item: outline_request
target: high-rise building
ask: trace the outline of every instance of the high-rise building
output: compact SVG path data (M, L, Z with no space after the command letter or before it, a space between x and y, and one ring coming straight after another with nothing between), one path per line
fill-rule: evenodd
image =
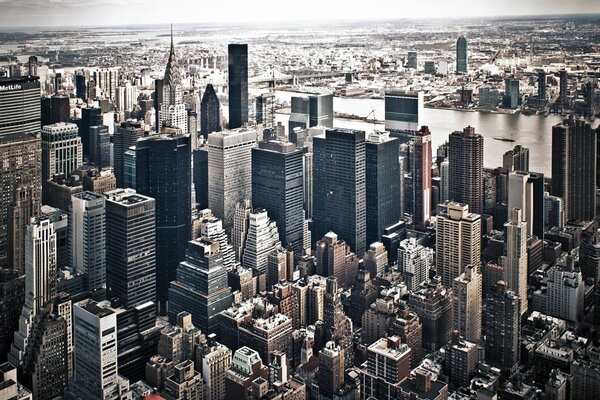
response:
M258 352L248 347L242 347L235 351L230 367L225 373L225 399L240 399L245 398L249 390L252 386L252 382L259 378L267 381L269 374L268 368L264 365Z
M82 148L83 154L84 159L88 159L90 154L90 127L103 125L103 115L101 107L86 107L81 109L81 119L79 127L79 134L81 137Z
M290 141L295 144L298 145L297 129L304 130L310 127L310 102L308 97L291 96L291 100L290 117L288 123L288 136Z
M31 76L36 76L38 75L37 71L38 67L38 59L35 55L31 55L28 60L28 75Z
M462 132L456 131L449 135L449 194L449 200L468 204L470 209L474 213L481 214L484 212L483 173L483 138L480 134L476 134L474 127L468 126Z
M63 94L56 93L50 97L41 97L41 125L44 126L64 122L62 123L69 122L70 116L70 106L69 97Z
M464 36L460 36L457 40L456 47L456 74L468 74L468 64L467 57L468 59L467 41Z
M202 209L208 208L208 153L206 145L192 151L193 171L193 179L195 194L195 199L197 204L197 208Z
M385 228L399 221L401 217L400 196L400 173L398 159L398 140L390 137L388 132L372 132L365 144L365 159L366 165L365 169L366 189L366 243L369 244L378 241Z
M469 205L449 202L443 205L438 213L437 224L436 251L436 260L437 274L441 277L443 286L452 287L454 279L460 275L468 265L479 265L481 256L481 218L479 214L469 213Z
M303 203L304 185L302 173L303 163L302 150L298 149L290 142L270 141L260 141L258 148L252 148L252 204L254 208L264 208L276 223L279 233L279 239L284 247L293 249L296 254L300 256L304 249L303 242L304 214Z
M84 101L86 101L88 97L87 89L86 76L83 70L79 70L75 75L75 81L76 97Z
M318 358L319 360L319 365L318 386L320 399L334 398L334 395L343 387L345 380L345 366L346 362L344 358L346 355L339 345L332 341L328 341L322 350L320 350Z
M529 222L528 220L528 228L531 234L535 235L543 241L545 234L546 213L545 206L545 185L544 174L535 172L530 172L529 174L528 187L532 192L533 216Z
M82 164L82 152L81 139L78 134L78 130L77 125L70 123L56 123L56 124L44 126L41 131L42 145L42 164L43 202L47 205L47 181L57 174L62 173L67 177L71 175L72 171Z
M408 53L407 51L407 56L405 64L404 63L405 68L417 68L418 64L418 53L414 51L409 51Z
M493 366L500 368L504 373L509 375L518 366L520 347L520 326L519 299L515 292L510 290L504 281L499 281L494 290L487 294L485 301L486 312L484 313L485 323L485 351L486 361Z
M202 376L204 380L205 391L207 399L225 400L225 373L231 367L232 359L232 351L224 345L219 343L215 339L216 335L211 334L203 344L198 349L196 357L196 365L201 366Z
M476 342L480 341L482 337L482 312L483 280L479 264L467 266L462 274L455 278L453 282L454 303L453 304L453 325L460 335L469 341Z
M217 218L221 219L226 230L232 229L234 222L234 216L237 204L252 197L252 150L256 145L256 131L244 129L228 130L208 134L208 199L209 207Z
M242 325L239 330L240 345L251 347L256 350L261 358L267 360L269 363L273 361L275 351L280 351L286 353L290 360L293 356L292 343L292 320L287 315L280 313L276 313L268 318L259 317L254 319L248 324Z
M429 272L433 259L433 249L425 247L418 243L416 238L408 238L401 241L398 248L398 268L404 276L404 282L406 283L408 290L418 290L421 284L429 279Z
M584 279L592 279L597 285L600 280L600 231L586 234L582 239L579 248L579 265Z
M278 228L275 221L271 220L266 210L262 209L257 209L249 215L248 231L246 235L244 249L241 255L241 263L243 267L252 269L266 275L268 271L268 264L269 254L277 249L281 244L279 240Z
M520 145L516 145L513 149L508 151L504 153L503 158L503 165L504 169L508 172L518 171L529 172L529 148L524 147Z
M104 125L90 127L90 134L89 138L90 150L88 157L88 161L95 165L100 169L112 166L111 165L110 158L110 141L109 126Z
M262 125L264 129L270 130L274 130L275 120L275 102L276 98L274 93L268 92L270 93L263 93L260 95L255 97L256 109L256 117L255 117L257 125Z
M365 254L364 259L364 268L370 272L370 276L374 278L378 276L382 276L385 272L388 266L388 254L386 249L382 242L374 242L369 246L369 250Z
M597 134L587 122L571 116L560 124L553 126L552 135L552 195L562 197L566 220L586 221L594 219L596 215L596 168Z
M198 223L198 232L194 231L192 239L196 239L202 237L207 237L219 243L219 251L222 255L224 268L229 271L235 266L235 255L233 247L229 243L227 233L224 229L221 220L213 216L210 209L205 209L200 212Z
M156 302L156 283L155 202L152 198L138 194L132 189L118 189L106 193L106 246L107 250L106 259L106 276L109 298L118 297L123 303L125 307L134 307L147 302Z
M102 297L102 293L106 286L106 219L105 196L94 192L84 191L72 195L72 203L69 209L69 265L79 271L87 274L88 290L92 296Z
M423 348L430 351L436 351L444 346L450 339L450 335L452 326L453 310L453 292L452 288L447 288L442 285L438 276L434 279L423 284L420 289L410 293L408 303L411 309L421 320L423 331Z
M328 231L334 231L346 242L360 258L366 250L366 208L365 131L342 129L327 129L325 136L318 136L313 138L313 149L314 153L313 166L314 207L313 220L313 237L322 238Z
M320 126L328 128L333 128L333 119L334 115L333 106L333 94L322 94L318 95L312 95L308 97L309 105L309 123L308 127L313 127Z
M106 99L115 100L116 90L119 80L119 69L115 68L100 68L93 72L93 79L97 87L101 90L102 98Z
M352 345L353 329L352 321L345 314L341 303L340 294L336 277L331 276L326 279L326 289L324 299L323 335L315 334L316 348L321 348L323 344L329 341L333 341L340 346L340 350L344 356L344 361L346 368L350 368L353 364L353 349Z
M540 102L544 102L547 100L546 93L546 72L542 69L541 69L537 71L538 95L538 99Z
M247 199L236 204L234 219L234 222L231 235L232 237L231 241L233 246L237 262L241 260L244 251L249 225L249 217L252 212L251 201Z
M219 250L219 243L204 237L189 242L185 260L180 263L177 269L176 279L172 281L169 290L169 319L173 324L177 319L177 315L185 310L190 312L196 325L202 332L209 333L218 332L219 326L217 317L220 312L225 310L231 305L232 299L230 289L227 283L227 272L223 266L223 260Z
M10 349L10 346L13 341L14 332L19 329L19 317L21 313L22 307L25 302L25 276L14 270L6 268L0 270L0 361L5 362Z
M41 142L39 138L40 126L40 85L37 77L30 76L22 78L0 78L0 152L4 160L0 169L0 267L7 267L23 273L25 268L24 249L26 227L39 210L41 199Z
M509 289L515 292L519 298L519 307L520 315L522 315L528 310L527 293L528 270L527 265L527 223L523 222L521 215L522 211L516 207L510 210L510 220L505 224L506 236L506 255L503 259L504 280Z
M557 261L555 265L548 270L546 309L547 314L574 323L579 320L583 313L584 305L584 296L585 288L581 271L573 265L574 262L571 255L565 255Z
M75 357L74 378L69 389L81 398L98 399L119 399L118 386L117 339L117 315L110 308L100 307L95 301L86 300L73 306L73 322Z
M187 123L187 113L183 99L183 91L180 73L176 57L174 48L172 26L171 28L171 43L169 57L167 63L163 80L162 95L159 114L159 126L156 127L157 132L162 132L163 128L167 126L179 129L186 134L188 130Z
M533 197L533 183L530 182L530 176L528 172L517 171L508 174L508 209L510 214L513 209L519 209L521 220L526 223L526 235L533 235L533 223L535 208L534 210Z
M201 135L206 139L208 138L208 134L221 131L221 113L219 100L212 84L207 84L201 102L201 117L200 121L201 125L200 130Z
M503 98L503 106L511 109L515 109L519 107L520 101L520 97L519 80L512 76L509 77L505 78L505 94Z
M478 355L479 351L477 344L471 341L463 340L458 331L453 331L451 341L446 347L445 351L446 357L446 368L451 383L455 388L462 387L468 387L475 373L475 370L479 359Z
M228 44L228 74L229 96L229 118L228 125L229 129L241 128L248 120L248 44Z
M194 362L190 360L186 360L172 367L174 374L166 379L164 383L164 388L162 394L166 400L205 399L205 394L204 382L200 372L196 371Z
M327 232L316 244L316 259L317 273L322 276L327 277L335 277L338 284L344 287L349 287L351 286L358 271L358 260L345 241L338 238L337 234L333 232Z
M159 303L166 301L169 282L174 279L178 263L184 259L186 247L191 235L191 162L190 139L187 135L161 135L144 138L138 141L136 147L136 186L137 192L155 199L156 221L156 263L157 299Z
M124 166L125 158L124 154L129 150L131 146L135 146L138 139L142 138L144 135L144 123L134 120L127 120L118 125L113 136L114 171L117 187L122 188L130 186L125 186L125 170ZM135 185L130 187L135 189Z
M432 161L431 134L427 126L422 126L420 130L416 131L410 143L410 163L409 167L412 180L412 195L413 217L413 223L418 227L424 228L431 214L432 185L431 176Z
M397 398L396 395L399 391L398 385L410 374L410 368L411 350L409 346L401 342L399 336L393 336L386 338L382 338L367 347L367 362L362 366L361 373L361 395L365 398L372 398L390 400Z
M10 363L18 367L23 365L31 337L31 331L36 322L37 318L44 306L52 300L56 293L56 235L53 223L47 218L41 218L28 226L25 242L25 303L22 308L18 330L14 332L14 340L8 358Z
M567 72L564 68L559 71L559 102L563 107L567 107L568 85L568 79Z
M423 92L413 93L408 93L400 91L386 91L385 98L385 130L402 130L416 131L422 126L423 110L424 109L423 102L424 97Z

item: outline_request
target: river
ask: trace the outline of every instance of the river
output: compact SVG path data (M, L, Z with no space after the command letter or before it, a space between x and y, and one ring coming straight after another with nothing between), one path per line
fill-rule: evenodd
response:
M502 165L502 155L508 150L519 144L530 149L530 170L550 176L551 164L552 126L562 121L564 117L556 115L542 116L534 116L473 112L425 108L423 119L424 123L429 126L432 134L432 148L435 157L437 147L445 142L452 131L461 130L469 125L475 127L476 132L484 136L484 167L493 168ZM334 110L339 113L353 114L361 116L366 116L375 110L375 119L384 120L384 101L380 99L370 99L339 97L334 97ZM364 130L368 133L375 129L384 130L383 124L374 124L359 120L334 118L334 127L358 129ZM278 100L289 102L294 93L287 91L275 91ZM282 114L276 114L276 121L281 121L286 127L290 115ZM512 138L515 142L498 141L492 138L498 136Z

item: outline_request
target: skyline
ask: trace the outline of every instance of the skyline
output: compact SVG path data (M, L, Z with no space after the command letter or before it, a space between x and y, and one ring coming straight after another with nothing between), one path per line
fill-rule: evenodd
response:
M45 27L119 26L128 25L165 24L197 24L206 23L211 24L233 23L257 24L266 22L276 24L288 22L305 23L335 21L430 19L457 19L480 18L595 14L600 13L600 3L589 0L577 0L570 2L534 0L523 3L516 0L510 0L499 3L489 1L473 2L466 0L447 2L432 0L421 1L411 0L399 7L393 0L375 0L370 3L370 9L365 12L363 2L356 0L342 2L338 1L322 4L314 0L306 0L302 8L295 9L293 14L284 14L274 19L274 13L283 8L275 0L262 1L262 7L258 8L249 3L239 0L232 0L227 8L213 3L198 3L191 0L173 0L167 4L154 2L147 8L148 2L140 0L133 0L124 4L116 0L102 0L92 3L83 3L76 0L0 0L0 9L4 10L0 18L0 24L4 28ZM145 7L153 12L145 14L142 21L139 16ZM191 10L184 13L180 10Z

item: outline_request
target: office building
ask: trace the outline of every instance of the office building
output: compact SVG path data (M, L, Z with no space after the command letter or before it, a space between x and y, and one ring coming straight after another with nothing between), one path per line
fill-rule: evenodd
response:
M102 297L106 286L106 219L105 196L94 192L84 191L72 195L72 203L69 209L69 264L76 270L87 274L89 295Z
M513 76L505 78L505 93L503 99L503 106L507 108L514 109L518 108L520 104L520 97L519 80Z
M458 277L468 265L479 265L481 256L481 218L479 214L471 213L468 205L450 202L440 206L437 221L436 256L437 275L441 277L443 286L452 287L454 278Z
M398 140L390 137L388 132L372 132L365 144L365 150L366 208L366 243L369 244L378 241L385 228L399 221L401 217L400 196L400 170L398 160Z
M233 227L236 204L252 198L252 148L256 147L256 130L238 129L212 133L208 135L208 204L214 215L222 220L225 229L229 230Z
M568 105L568 79L567 72L564 68L559 71L559 102L563 107L567 107Z
M460 336L471 342L479 342L482 338L482 313L483 279L479 264L467 266L462 274L453 280L453 292L454 296L453 305L453 326L457 331Z
M119 69L115 68L99 68L93 72L93 79L96 85L101 91L102 96L97 96L105 99L109 99L114 101L119 80Z
M276 223L279 233L279 239L283 247L293 249L298 256L302 255L304 248L303 232L304 224L304 214L303 203L304 185L302 173L303 169L303 161L302 150L298 149L290 142L270 141L260 141L258 147L252 148L252 204L254 208L263 208Z
M252 269L266 275L268 271L268 264L269 254L277 249L281 244L279 240L278 228L275 221L271 220L267 212L263 209L257 209L249 215L248 231L246 236L244 248L240 260L243 267Z
M251 201L247 199L236 204L235 208L234 223L231 234L231 242L234 249L235 255L238 262L241 260L244 250L249 226L249 217L252 212Z
M462 387L469 387L471 380L474 376L476 367L479 360L479 350L477 344L471 341L465 340L460 335L458 331L453 331L450 343L445 347L446 363L446 368L450 382L455 388Z
M535 172L529 172L528 188L532 193L533 215L528 224L528 229L531 235L535 235L542 240L544 240L546 219L545 200L545 185L544 174Z
M412 68L416 69L418 65L418 53L414 51L410 51L407 53L407 57L404 66L406 68Z
M229 271L235 267L235 254L233 248L229 243L226 231L223 228L221 220L213 216L210 209L203 209L200 213L194 225L198 230L193 232L192 239L197 239L201 237L206 237L219 243L219 251L222 255L224 268Z
M183 91L180 72L175 54L174 48L172 26L171 28L171 43L169 55L162 84L162 95L158 121L157 132L162 132L164 127L179 128L183 133L188 133L187 117L187 113L183 99Z
M81 139L78 134L78 130L77 125L70 123L57 123L52 125L43 126L41 131L42 147L42 175L43 191L42 196L44 205L48 203L48 188L47 181L51 179L54 175L61 173L68 177L77 168L83 163Z
M288 123L288 136L290 141L299 147L298 142L297 132L308 129L310 124L310 102L308 97L304 97L292 96L291 101L290 117Z
M412 203L413 224L418 227L424 228L431 215L432 203L431 205L432 193L432 179L431 175L432 163L431 134L427 126L422 126L419 130L415 132L409 145L410 153L409 170L412 180L412 194L411 205Z
M546 100L547 100L546 91L546 72L542 69L541 69L537 71L537 75L538 93L537 98L540 103L541 104L545 104Z
M252 386L252 382L259 378L268 381L269 372L267 366L263 365L261 358L256 350L248 347L242 347L235 351L233 357L230 368L225 373L225 399L241 399L245 397Z
M421 284L429 279L429 273L433 260L433 249L428 248L423 246L417 242L416 238L408 238L401 241L398 248L398 268L403 275L405 284L407 285L408 290L418 290Z
M208 208L208 153L206 145L192 151L193 171L193 179L195 194L195 198L198 210Z
M328 341L322 350L320 350L318 358L319 360L319 373L317 378L318 384L319 399L325 399L334 398L334 396L343 386L345 382L345 367L346 361L344 357L347 356L342 349L332 341Z
M103 110L99 107L86 107L81 109L81 119L79 123L79 134L81 137L83 156L84 159L89 159L90 153L90 128L93 126L98 126L103 125Z
M435 351L443 347L450 339L450 334L452 326L453 310L453 292L452 288L446 288L441 283L438 276L422 285L420 289L414 291L409 294L408 304L410 308L421 320L423 332L423 348L430 351Z
M386 91L385 96L385 129L403 131L407 130L412 131L417 131L422 126L423 110L424 109L423 102L423 92L413 93L408 93L400 91Z
M362 365L361 373L361 395L365 398L374 398L384 400L391 400L397 398L396 395L399 391L399 385L410 373L411 348L402 342L398 336L392 336L387 338L382 338L367 347L367 359L366 363Z
M574 323L579 320L583 313L585 288L581 271L573 265L574 261L571 255L564 254L548 272L546 307L546 312L550 315Z
M13 340L14 332L19 329L19 318L21 314L22 307L25 302L25 276L14 270L6 268L0 270L0 356L0 361L5 362Z
M186 360L173 367L173 375L166 379L163 390L161 393L165 400L205 399L205 394L204 382L200 372L196 371L194 362L190 360Z
M248 44L228 44L228 78L229 100L229 118L228 125L229 129L241 128L248 120Z
M515 292L510 290L504 281L498 281L494 289L486 295L485 303L486 311L484 315L485 320L484 324L485 330L485 352L486 362L501 369L503 373L509 375L518 366L520 347L520 324L519 299Z
M26 227L32 217L36 216L40 206L42 185L41 178L41 142L39 138L40 127L40 85L37 77L26 77L22 78L0 78L0 152L3 156L4 161L0 170L0 267L11 268L23 273L25 264L24 249Z
M335 231L351 248L360 258L366 250L366 210L365 131L342 129L327 129L324 137L318 136L313 138L313 186L314 190L313 199L314 206L313 219L313 237L321 238L329 231Z
M105 125L91 126L89 138L90 149L88 159L89 162L101 169L106 168L111 166L110 136L109 131L109 127Z
M202 97L200 109L201 109L200 128L201 135L206 139L208 138L208 134L221 131L221 113L219 100L212 84L207 84L204 93Z
M388 266L388 254L386 249L382 242L374 242L369 246L369 250L365 254L364 259L364 268L369 271L370 277L374 278L378 276L383 276Z
M0 384L2 388L0 391L0 395L8 399L27 400L34 400L31 391L26 387L22 383L17 377L17 368L13 367L10 363L6 362L1 364L0 365Z
M467 41L464 36L460 36L457 40L456 47L456 74L468 74L468 62L467 57L468 59Z
M322 94L318 95L311 95L308 97L309 105L309 125L306 127L314 127L319 126L329 128L333 128L333 119L334 115L333 106L333 94Z
M254 319L248 324L240 326L239 335L240 345L250 347L256 350L260 357L270 363L273 361L275 351L280 351L285 353L290 359L293 357L292 344L292 320L285 314L277 313L267 318L259 317Z
M198 347L196 358L196 364L201 371L204 382L205 391L207 399L225 400L225 373L230 368L232 361L232 351L222 344L218 343L215 339L216 335L208 335L208 340Z
M600 231L595 231L595 232L584 235L579 246L579 265L584 279L591 279L596 283L600 282Z
M156 263L157 297L158 303L166 302L169 282L174 279L178 263L184 259L186 247L191 235L191 162L190 139L188 135L156 135L138 140L136 147L136 188L138 193L155 199L156 215Z
M193 318L195 325L203 332L207 334L218 332L219 326L217 317L220 312L225 310L231 305L232 301L230 289L227 283L227 272L223 266L223 259L219 251L219 243L204 237L189 242L185 260L180 263L177 269L176 279L172 281L169 290L169 319L171 323L175 322L179 313L185 311L189 311Z
M255 97L255 103L256 115L255 117L257 125L262 125L264 129L273 131L275 123L275 97L274 93L263 93L260 95Z
M56 93L50 97L41 97L41 126L51 125L57 123L65 123L70 121L70 106L69 97L63 94Z
M503 262L504 280L509 289L515 292L519 298L519 305L520 315L522 315L528 310L527 293L528 270L527 265L527 223L522 221L521 210L517 208L513 208L510 212L510 220L505 224L506 238L506 256L503 257Z
M344 240L339 239L337 234L333 232L329 232L316 242L316 260L317 274L326 277L335 277L339 285L343 287L350 287L354 281L358 270L358 260L355 254L351 252L350 248Z
M73 381L70 385L70 390L81 398L98 399L119 399L118 386L117 339L117 321L116 314L108 308L99 306L96 302L89 300L84 301L73 305L73 320L75 357Z
M503 158L503 167L508 173L513 172L520 171L525 172L529 172L529 148L524 147L520 145L516 145L513 149L508 151L504 153Z
M476 134L473 127L467 126L462 132L456 131L449 135L449 153L448 157L449 163L449 191L448 196L451 201L468 204L470 209L473 213L482 214L484 210L483 175L483 138L480 134Z
M508 173L508 209L510 214L512 209L519 209L521 220L526 223L526 235L533 235L534 204L533 201L533 184L530 180L530 176L528 172L517 171Z
M114 172L116 179L116 185L120 188L135 188L135 184L132 186L125 186L125 154L131 147L136 145L137 140L144 136L144 123L134 120L127 120L118 125L113 136Z
M87 88L86 76L84 70L80 70L76 72L75 77L75 89L76 97L84 101L86 101L88 97Z
M353 364L353 346L352 342L353 332L353 325L351 320L345 315L341 301L341 297L337 280L334 276L329 276L326 280L325 284L326 288L324 299L324 305L323 310L324 312L322 328L324 333L315 332L315 348L319 349L323 347L326 342L333 341L340 346L340 350L343 354L346 368L350 368Z
M106 276L109 298L118 297L123 303L125 307L134 307L144 303L156 301L156 283L155 202L152 198L138 194L132 189L118 189L106 193Z
M588 123L571 116L560 124L553 126L552 133L552 195L562 198L566 220L585 221L594 219L596 215L596 148L597 134Z
M35 55L31 55L28 60L28 75L31 76L36 76L39 74L37 73L38 67L38 59Z

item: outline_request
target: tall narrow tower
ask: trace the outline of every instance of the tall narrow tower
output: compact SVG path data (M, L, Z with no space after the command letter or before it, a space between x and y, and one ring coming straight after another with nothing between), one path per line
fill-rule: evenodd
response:
M456 48L456 70L457 74L464 74L468 73L467 54L467 41L464 36L460 36L457 41Z
M448 195L450 200L468 204L471 212L482 214L484 210L483 181L483 138L480 134L476 134L474 127L468 126L462 132L456 131L450 134L449 139L449 191Z
M504 279L509 289L515 292L519 298L519 305L520 315L524 314L528 309L527 297L527 223L522 220L521 210L517 208L513 208L510 212L510 220L505 224L506 232L506 240L507 254L504 258Z
M229 129L239 128L248 121L248 44L229 44L228 49L228 67L229 89Z
M156 131L161 131L164 126L168 126L178 128L183 132L187 132L187 112L183 101L182 92L181 77L174 49L172 25L171 26L171 43L169 56L164 75L162 93L162 102L159 114L159 126Z

